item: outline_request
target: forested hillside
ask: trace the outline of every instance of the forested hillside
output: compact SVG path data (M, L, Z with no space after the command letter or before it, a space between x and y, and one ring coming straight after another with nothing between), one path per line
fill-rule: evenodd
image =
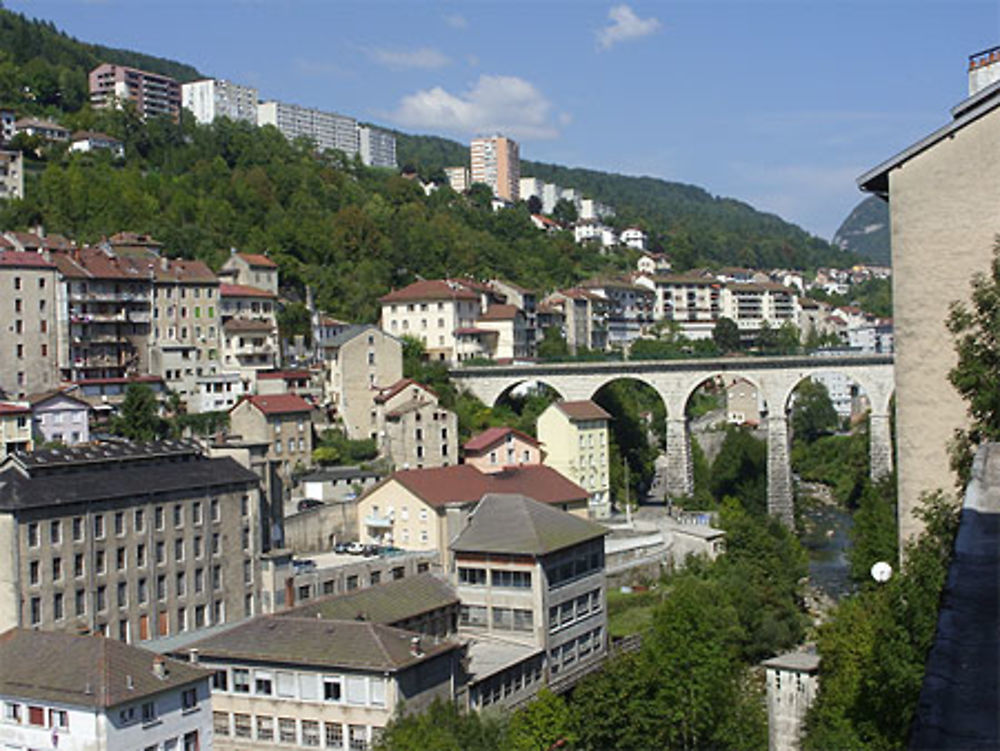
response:
M28 19L24 16L3 9L0 2L0 107L12 108L20 114L50 114L78 111L88 100L87 73L100 63L109 62L132 66L173 77L184 82L202 77L193 66L149 55L80 42L60 31L50 22Z
M212 126L198 126L187 116L179 128L167 120L143 124L128 112L82 112L76 124L108 132L126 141L127 162L114 164L106 154L69 154L56 145L28 181L25 200L0 208L0 227L16 228L42 223L48 229L89 243L122 229L151 233L165 243L169 253L201 258L218 268L233 247L252 252L269 251L281 268L285 296L300 299L306 281L316 290L318 302L333 314L352 320L371 320L377 315L376 297L419 276L498 275L534 288L559 286L633 263L635 254L607 257L574 244L571 233L551 235L538 231L531 223L526 207L495 213L474 198L461 197L446 187L426 197L419 185L390 171L370 169L337 153L317 158L307 143L290 143L275 129L221 121Z
M676 267L683 269L709 264L737 265L761 268L787 267L808 268L851 265L857 258L773 214L762 213L747 204L731 198L715 197L700 187L649 177L635 177L522 160L522 174L579 190L585 195L614 207L618 214L611 222L620 227L638 225L650 233L653 247L670 253ZM433 177L444 166L468 164L468 146L444 138L397 133L397 154L400 165L412 165L426 177Z

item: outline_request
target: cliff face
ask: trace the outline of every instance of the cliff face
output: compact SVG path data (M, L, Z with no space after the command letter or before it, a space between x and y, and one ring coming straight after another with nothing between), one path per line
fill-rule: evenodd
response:
M844 221L833 237L832 244L846 251L855 252L877 265L891 265L889 218L888 203L874 196L869 196L856 206Z

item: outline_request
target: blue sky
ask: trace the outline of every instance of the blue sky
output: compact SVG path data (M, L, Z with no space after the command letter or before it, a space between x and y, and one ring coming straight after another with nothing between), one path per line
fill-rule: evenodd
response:
M6 0L7 8L50 20L77 38L169 57L193 64L205 74L258 86L261 97L329 109L411 132L432 133L462 140L499 130L520 140L522 158L686 182L775 213L827 239L861 197L854 178L947 121L948 109L967 95L967 55L1000 43L1000 0L689 0L623 3L582 0L435 2L252 0Z

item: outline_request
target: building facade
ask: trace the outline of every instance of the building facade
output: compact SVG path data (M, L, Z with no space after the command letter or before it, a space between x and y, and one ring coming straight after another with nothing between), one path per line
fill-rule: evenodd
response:
M380 297L382 330L396 337L408 335L418 338L424 343L429 359L455 362L481 355L482 351L470 345L464 350L460 331L475 330L481 308L480 295L458 280L429 280L416 282Z
M71 393L61 390L55 390L41 394L33 395L29 399L31 406L34 439L39 443L56 442L70 446L86 443L90 441L89 422L90 405Z
M31 427L31 409L27 404L21 403L0 402L0 459L16 452L24 452L31 451L33 447L33 437Z
M514 140L498 135L493 137L477 138L472 140L470 148L470 175L472 183L484 183L490 187L495 196L510 202L518 202L520 195L520 169L519 146Z
M0 250L0 321L4 322L0 327L0 389L8 398L25 399L29 393L48 390L56 387L59 381L58 296L59 278L56 266L42 254L18 251Z
M539 441L520 431L507 427L494 427L486 430L468 440L463 447L463 461L485 473L499 472L508 467L542 463L542 453Z
M359 153L358 123L354 118L334 113L317 110L272 100L260 102L257 108L257 122L260 126L273 125L290 140L303 137L311 140L319 151L333 149L341 151L349 157Z
M0 199L7 200L20 199L24 197L24 186L23 157L21 151L5 150L0 150Z
M312 406L301 397L294 394L264 396L258 395L247 397L229 411L231 431L246 441L267 443L266 459L277 466L289 489L292 473L298 468L311 467L313 444L311 414Z
M358 146L362 162L367 166L391 168L395 169L397 165L396 158L396 141L394 135L386 131L369 126L358 125Z
M588 400L569 402L565 401L552 403L537 419L537 435L546 454L544 461L547 466L551 467L589 491L592 516L603 519L609 515L611 506L610 489L608 422L612 417L594 402Z
M326 342L326 367L327 397L335 418L339 422L349 439L379 438L379 417L375 399L379 392L402 380L402 343L398 338L370 325L353 325Z
M164 442L153 444L129 444L44 450L9 457L0 470L0 553L7 573L0 591L0 625L103 635L132 644L242 618L255 612L259 591L259 482L257 476L228 459L206 459L192 443Z
M181 103L181 87L177 81L169 77L121 65L103 63L89 73L90 104L94 109L120 108L127 102L132 104L143 119L160 116L166 116L179 122Z
M134 749L171 749L175 751L201 751L212 747L210 674L207 670L108 639L16 628L0 634L0 703L4 709L0 721L0 735L6 751L58 748L62 751L130 751Z
M241 85L222 79L206 79L181 85L182 106L191 111L197 121L203 124L209 124L222 117L235 121L241 121L257 125L257 112L258 92L256 88Z
M456 414L440 405L437 394L427 387L409 379L404 379L376 395L375 400L379 425L377 443L380 449L393 467L402 469L446 466L458 463L458 423Z

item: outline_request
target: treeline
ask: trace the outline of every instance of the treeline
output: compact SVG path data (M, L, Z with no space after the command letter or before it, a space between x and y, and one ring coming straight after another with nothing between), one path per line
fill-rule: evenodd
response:
M461 197L445 186L427 197L419 185L388 170L370 169L336 151L316 156L307 142L289 143L276 129L223 120L204 127L185 117L179 126L162 119L141 123L132 111L96 112L85 109L75 116L77 126L99 128L125 141L127 158L123 164L114 163L106 154L70 154L54 146L36 166L39 174L28 181L25 200L0 208L0 224L8 229L42 224L51 232L60 232L80 241L92 242L121 229L149 233L165 243L168 254L199 258L218 268L233 247L249 252L269 252L279 266L285 298L302 300L305 283L313 287L319 305L334 315L350 320L374 320L378 313L377 297L416 278L472 275L481 278L497 276L534 288L565 286L591 275L621 270L624 259L602 255L576 245L569 234L549 235L534 228L525 207L495 213L473 197Z
M12 108L20 114L53 114L79 111L89 99L87 73L103 61L134 67L169 76L183 82L195 80L202 77L194 66L140 53L81 42L58 30L52 22L30 19L23 15L6 10L0 4L0 107Z
M858 263L861 257L843 251L772 214L760 212L742 201L712 195L700 187L649 177L636 177L522 160L522 174L576 189L587 196L614 207L618 213L610 222L619 227L638 225L649 233L652 247L669 253L676 268L682 270L705 265L738 265L757 268L785 267L807 269L823 266L843 266ZM468 147L440 137L397 134L397 153L400 164L411 166L427 179L440 179L443 166L468 165Z

